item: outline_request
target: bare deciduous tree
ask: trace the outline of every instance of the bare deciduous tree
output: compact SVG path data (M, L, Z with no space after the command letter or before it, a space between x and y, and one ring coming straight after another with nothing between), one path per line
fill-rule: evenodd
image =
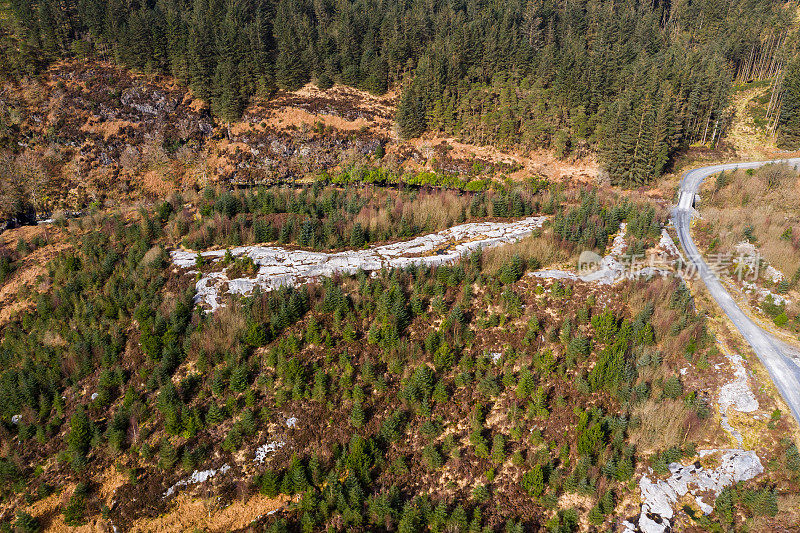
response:
M9 153L4 153L0 155L0 218L7 219L12 217L17 214L18 208L24 196L21 185L20 175L17 171L17 166L13 156Z
M47 207L47 187L49 183L49 175L43 165L41 156L37 153L32 151L26 151L16 157L17 172L21 180L22 190L26 200L28 200L36 212L44 211Z

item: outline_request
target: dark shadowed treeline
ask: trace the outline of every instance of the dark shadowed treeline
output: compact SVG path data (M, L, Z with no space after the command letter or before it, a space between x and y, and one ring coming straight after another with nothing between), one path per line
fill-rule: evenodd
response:
M14 22L6 25L1 49L7 73L30 71L57 57L94 54L140 69L167 72L189 84L201 96L210 100L216 113L227 119L238 117L252 95L267 96L277 88L294 89L312 80L324 87L337 82L381 93L392 87L403 86L397 117L403 135L415 136L427 130L442 130L474 142L526 148L553 148L561 157L586 146L601 149L613 182L629 185L642 184L661 173L677 150L695 141L715 143L725 131L728 88L733 77L771 75L774 57L784 52L790 12L771 0L701 1L697 2L572 0L508 0L487 3L474 0L393 1L383 0L243 0L232 2L213 0L104 1L100 0L11 0Z

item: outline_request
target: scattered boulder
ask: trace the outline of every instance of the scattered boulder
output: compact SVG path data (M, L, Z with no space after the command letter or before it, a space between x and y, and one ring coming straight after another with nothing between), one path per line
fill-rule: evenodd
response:
M671 522L674 516L673 507L681 497L690 494L703 512L707 515L714 509L702 500L702 495L709 494L715 498L721 493L724 488L737 482L749 480L765 471L756 452L738 449L718 450L712 449L698 452L701 458L714 454L720 453L720 465L713 469L705 469L698 461L684 466L679 463L673 463L668 466L671 474L666 480L651 480L648 475L643 475L639 483L641 494L642 504L638 527L642 533L666 533L672 530Z

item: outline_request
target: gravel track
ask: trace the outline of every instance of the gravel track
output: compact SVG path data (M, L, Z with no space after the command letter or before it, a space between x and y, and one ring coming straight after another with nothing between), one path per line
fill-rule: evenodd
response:
M691 221L697 215L693 206L695 197L703 181L708 177L724 170L751 169L772 163L787 163L797 168L800 164L800 158L791 159L714 165L690 170L682 177L678 205L672 210L672 220L677 232L680 243L690 262L707 287L710 293L753 349L765 367L796 420L800 423L800 363L797 350L781 341L760 327L744 313L705 262L691 237L690 231Z

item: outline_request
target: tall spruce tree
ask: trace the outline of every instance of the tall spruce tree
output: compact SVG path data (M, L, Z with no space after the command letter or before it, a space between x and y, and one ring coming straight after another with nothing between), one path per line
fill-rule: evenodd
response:
M800 148L800 59L796 59L789 67L785 76L784 83L784 91L783 100L780 112L779 123L777 134L777 143L780 148L789 149L796 149Z
M422 100L416 95L414 89L410 89L403 92L396 114L396 120L402 137L407 138L419 137L426 129L425 111Z

